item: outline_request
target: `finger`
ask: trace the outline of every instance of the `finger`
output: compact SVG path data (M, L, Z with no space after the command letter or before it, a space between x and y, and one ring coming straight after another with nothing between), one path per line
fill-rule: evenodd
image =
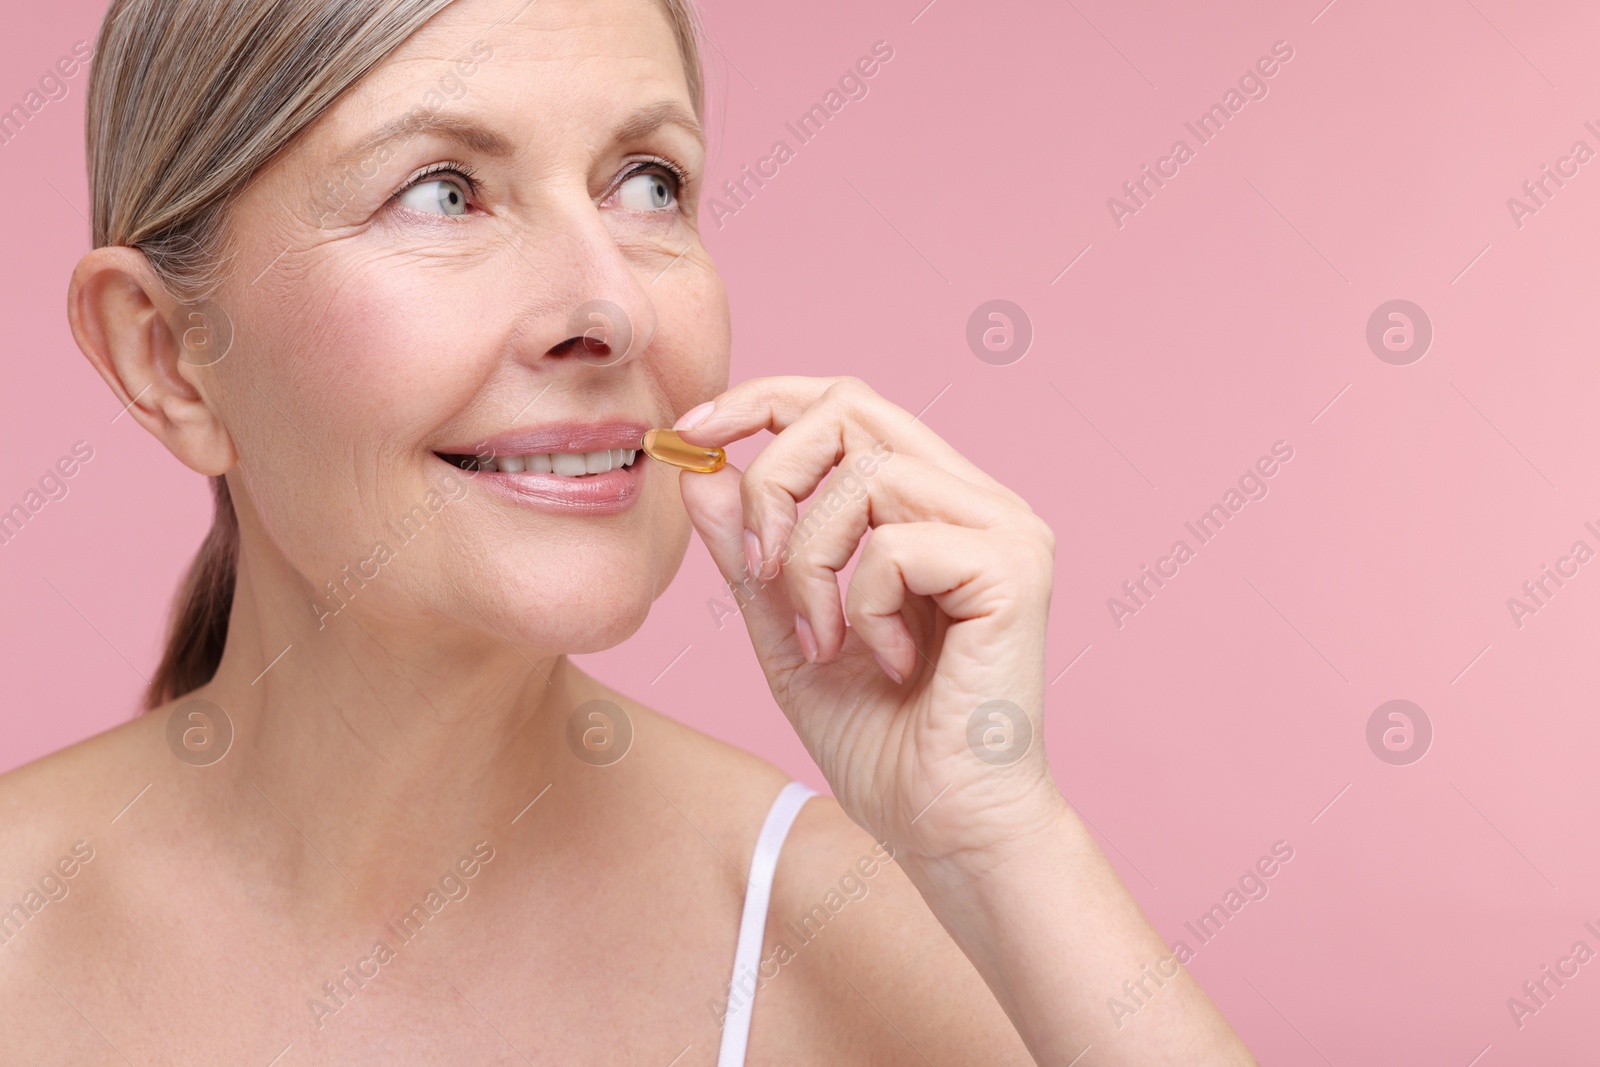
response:
M851 577L845 608L850 627L903 678L909 678L925 655L912 641L902 613L910 596L929 596L955 624L990 617L1000 629L1047 606L1050 582L1037 579L1040 572L1049 577L1051 562L1045 543L1030 536L1005 530L982 530L940 523L903 523L875 527ZM1033 603L1036 591L1042 591L1046 605Z
M1008 501L962 480L935 465L915 457L900 456L859 477L855 455L847 455L820 490L810 497L804 513L795 525L780 556L782 578L794 607L807 621L815 635L818 663L831 659L844 644L846 622L839 591L838 574L853 557L868 529L891 524L941 521L980 529L1003 526L1015 512Z
M837 413L848 413L851 418L838 420L857 432L855 439L841 442L834 459L846 449L880 439L889 442L896 450L934 460L964 477L998 491L1010 492L962 455L924 423L885 398L857 377L767 376L745 380L712 399L712 411L696 418L691 427L679 431L695 442L719 447L764 429L778 435L820 404L833 404Z
M741 495L742 473L730 463L714 473L679 473L680 493L691 521L739 607L758 657L766 670L793 667L805 663L794 629L794 613L782 584L772 581L763 581L749 574L745 559Z
M764 429L780 435L752 464L751 483L762 486L767 467L790 463L810 472L810 476L790 479L813 488L846 451L870 447L881 440L885 449L926 458L970 482L1011 498L1020 508L1032 511L1022 498L977 467L925 425L854 377L772 376L748 380L714 398L710 414L697 416L680 434L694 443L720 447ZM793 521L793 510L784 515L782 501L777 501L778 513L768 518L760 502L749 517L761 543L763 558L779 552L784 534Z
M1015 508L1032 513L1025 501L974 465L912 417L851 378L829 387L812 407L801 413L750 465L745 477L753 490L746 497L746 525L758 535L764 557L779 554L797 515L798 502L808 497L846 452L871 449L871 455L857 459L859 473L866 474L877 464L901 453L930 461L971 486L1009 500ZM894 426L904 428L897 436Z

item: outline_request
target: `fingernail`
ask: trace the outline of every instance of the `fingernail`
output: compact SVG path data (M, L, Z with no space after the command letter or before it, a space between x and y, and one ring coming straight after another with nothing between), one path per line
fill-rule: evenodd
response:
M795 619L795 627L802 650L807 662L815 662L818 652L815 636L811 626L802 614L796 612Z
M881 654L875 652L874 655L877 662L887 675L891 677L896 684L901 684L903 680L901 675L885 660Z
M710 413L714 406L714 401L707 401L685 412L673 425L673 429L678 430L690 429L704 420Z
M760 545L758 537L753 531L746 529L743 534L744 552L750 577L754 578L759 577L760 565Z

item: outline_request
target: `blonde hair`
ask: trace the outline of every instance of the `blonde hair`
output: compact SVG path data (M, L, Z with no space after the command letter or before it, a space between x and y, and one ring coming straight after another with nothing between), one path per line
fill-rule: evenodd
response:
M227 208L261 170L368 72L452 0L113 0L99 29L87 90L86 145L94 246L132 246L144 253L158 277L184 304L199 304L212 297L228 266L224 230ZM232 603L240 532L225 480L214 476L215 520L174 600L162 659L144 694L144 710L151 710L210 681L221 661ZM658 0L675 32L694 109L703 118L704 99L696 15L688 0ZM505 21L529 5L509 1Z

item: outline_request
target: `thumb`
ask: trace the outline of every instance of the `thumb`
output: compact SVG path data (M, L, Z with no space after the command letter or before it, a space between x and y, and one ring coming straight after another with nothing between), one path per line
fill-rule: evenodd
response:
M680 494L692 524L711 555L740 610L763 668L792 667L806 663L795 633L794 612L781 574L766 580L750 573L745 556L741 470L728 463L715 473L679 472Z

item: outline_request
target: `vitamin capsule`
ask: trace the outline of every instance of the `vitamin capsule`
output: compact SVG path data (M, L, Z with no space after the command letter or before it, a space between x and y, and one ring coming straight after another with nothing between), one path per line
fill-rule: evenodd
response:
M726 461L726 452L721 448L710 448L689 444L670 428L655 428L647 431L643 436L642 449L653 459L694 472L709 473L722 469Z

